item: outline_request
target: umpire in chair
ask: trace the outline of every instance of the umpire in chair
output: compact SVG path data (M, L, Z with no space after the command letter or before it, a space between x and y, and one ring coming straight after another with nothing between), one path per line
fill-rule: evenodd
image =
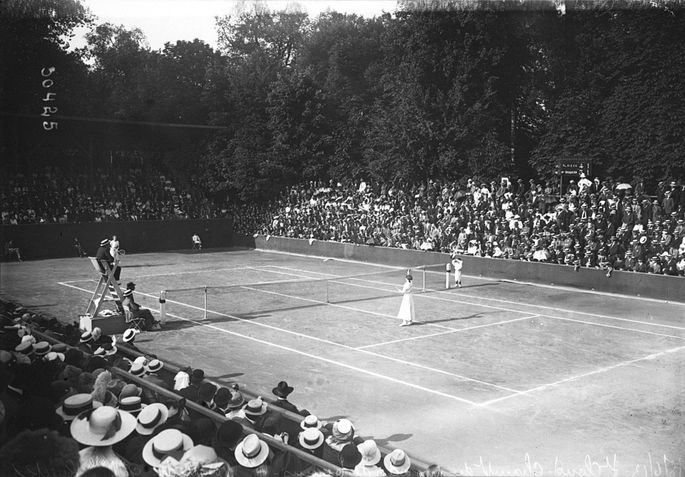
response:
M124 298L122 305L125 311L127 320L126 321L147 331L154 330L160 330L161 326L160 321L156 320L149 309L143 308L136 302L133 296L133 292L135 289L135 283L129 282L127 284L127 288L123 293Z
M116 264L115 261L110 252L110 239L105 239L101 241L96 254L96 258L100 266L103 273L105 273L104 265L106 262L110 269L114 271L113 276L118 283L120 279L121 267Z

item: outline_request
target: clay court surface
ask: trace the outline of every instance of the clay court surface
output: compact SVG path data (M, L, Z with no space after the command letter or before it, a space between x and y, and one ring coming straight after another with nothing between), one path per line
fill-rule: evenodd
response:
M463 475L541 475L684 476L685 469L685 304L593 293L470 277L466 269L463 289L444 290L444 273L427 272L427 291L415 295L418 325L400 328L396 316L405 269L253 250L226 250L200 253L180 252L127 255L123 261L122 283L135 281L137 301L156 311L160 289L225 286L208 291L208 315L204 317L204 290L168 292L168 320L163 331L140 334L136 342L140 348L177 364L202 367L211 378L223 382L235 382L267 396L278 381L285 380L296 388L290 400L326 421L348 416L362 434ZM1 296L68 322L84 311L98 278L87 259L78 258L2 264ZM270 284L263 283L308 279L312 282ZM420 287L424 275L416 269L417 283ZM339 278L373 272L378 274L354 278Z

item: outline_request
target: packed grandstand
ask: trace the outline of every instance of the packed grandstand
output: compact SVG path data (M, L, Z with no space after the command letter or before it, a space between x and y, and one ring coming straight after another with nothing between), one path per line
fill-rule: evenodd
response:
M155 170L131 169L128 176L103 171L107 186L87 181L87 174L68 174L55 168L39 173L12 176L2 184L2 224L93 222L233 217L237 234L257 234L442 252L515 260L534 261L581 267L685 276L685 190L682 179L661 181L654 190L645 190L639 179L632 184L581 176L567 185L561 194L555 182L530 179L481 181L473 179L451 182L434 181L403 187L365 182L311 182L287 188L279 198L267 204L244 204L214 203L202 194L201 188L174 183L170 176Z

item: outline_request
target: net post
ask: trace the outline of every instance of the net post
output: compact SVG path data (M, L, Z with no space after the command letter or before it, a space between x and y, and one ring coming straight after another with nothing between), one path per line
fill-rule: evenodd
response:
M449 263L448 262L445 266L445 288L448 289L450 288L450 274L451 268Z
M163 323L167 322L166 321L166 292L167 291L164 290L160 291L159 301L160 305L160 321Z
M204 290L204 315L203 319L206 320L207 318L207 301L208 289L205 285Z

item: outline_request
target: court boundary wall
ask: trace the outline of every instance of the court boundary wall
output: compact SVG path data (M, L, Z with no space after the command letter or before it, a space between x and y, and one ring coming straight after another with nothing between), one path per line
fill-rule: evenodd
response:
M95 256L100 240L116 235L121 244L121 248L130 253L191 249L191 238L196 232L201 238L204 248L229 247L233 241L233 219L180 219L176 220L142 221L123 221L57 224L48 223L34 224L4 225L0 226L0 235L3 248L7 241L12 240L15 246L20 248L23 260L73 257L77 256L74 239L77 238L87 255Z
M463 270L465 275L480 276L489 278L577 288L583 290L589 290L670 301L685 302L685 278L636 272L614 271L609 278L605 270L581 268L577 271L571 266L543 263L469 256L465 255L461 257L464 262ZM358 261L362 262L395 266L444 265L450 262L450 256L446 253L404 249L335 242L299 239L259 235L255 237L236 237L237 244L259 249Z

